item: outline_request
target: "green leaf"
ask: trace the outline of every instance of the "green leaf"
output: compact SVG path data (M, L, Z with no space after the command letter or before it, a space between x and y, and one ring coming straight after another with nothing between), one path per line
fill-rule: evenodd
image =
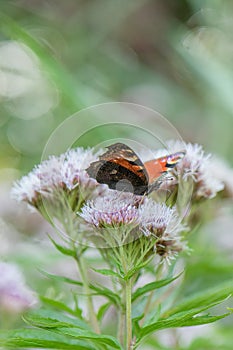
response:
M199 314L207 309L220 303L221 302L214 303L205 307L196 309L188 312L182 312L174 316L168 317L169 318L160 319L157 321L146 326L141 328L138 335L138 340L140 340L144 337L158 330L170 328L191 326L200 325L211 323L223 318L229 315L230 313L225 314L216 316L211 316L207 315L199 316L197 315Z
M154 290L165 286L169 284L175 280L180 277L181 274L178 275L172 278L169 278L158 281L153 282L148 284L143 287L138 288L133 294L132 297L132 301L134 301L138 298L146 293L150 292Z
M74 316L79 317L80 317L80 313L77 312L68 307L67 305L60 301L48 298L44 296L40 296L40 300L45 304L51 306L56 309L64 311Z
M80 350L95 350L100 349L89 342L76 339L63 335L55 333L50 331L38 329L20 329L18 330L10 331L6 332L6 331L0 333L0 342L4 347L17 348L42 348L47 349Z
M85 339L94 341L95 344L103 344L108 345L114 348L115 349L122 349L122 348L118 341L114 337L107 335L98 334L91 332L79 329L69 328L71 329L64 328L66 329L57 330L59 331L63 334L67 335L76 339Z
M116 305L119 306L121 304L121 300L119 295L113 292L113 291L106 287L98 285L92 285L91 283L90 288L95 291L96 291L96 294L99 295L106 297L108 299Z
M90 329L89 325L87 324L83 321L79 319L70 317L60 312L49 310L42 309L42 310L37 311L29 313L28 314L24 316L25 321L31 325L42 328L52 328L50 329L61 327L66 327L70 328L72 327L86 329Z
M76 255L76 251L70 249L64 246L60 245L54 240L52 238L49 234L48 236L50 240L56 248L59 251L64 255L75 257Z
M114 276L118 278L122 278L122 276L116 272L112 270L108 269L96 269L92 268L92 270L103 275L108 276Z
M103 286L100 286L91 284L89 285L90 289L91 289L96 292L96 294L104 296L110 300L116 305L119 305L120 303L120 299L119 295L115 293L111 290ZM63 282L70 284L77 285L81 287L83 287L83 286L82 282L74 280L73 279L62 276L54 275L42 270L39 270L41 273L50 278L56 281Z
M200 307L207 305L211 305L212 303L216 303L220 302L230 296L233 292L233 282L228 282L223 285L223 286L210 289L207 290L203 292L198 293L193 296L186 298L186 300L166 312L165 316L168 316L173 315L179 312L184 311L190 310L195 308Z
M76 317L83 319L81 318L83 318L82 313L83 315L83 310L79 307L78 296L74 291L73 296L73 297L75 305L75 313Z
M79 281L75 280L72 279L64 276L61 276L49 273L41 269L39 269L40 272L47 277L56 281L60 282L64 282L70 284L76 285L82 287L83 287L83 283Z
M145 314L142 314L138 316L133 318L132 321L133 327L135 334L139 334L141 328L139 324L139 321L143 319L144 315Z
M215 322L216 321L224 318L230 315L230 313L224 313L226 314L216 316L206 315L194 317L192 319L188 320L182 324L182 327L191 326L202 325Z
M128 271L128 273L122 278L126 281L128 280L133 276L134 276L136 272L147 266L149 263L153 258L154 257L151 257L141 263L139 264L135 264L137 265Z
M111 305L111 304L112 303L108 302L104 304L99 308L97 315L97 319L100 320L102 319L106 312L109 308Z

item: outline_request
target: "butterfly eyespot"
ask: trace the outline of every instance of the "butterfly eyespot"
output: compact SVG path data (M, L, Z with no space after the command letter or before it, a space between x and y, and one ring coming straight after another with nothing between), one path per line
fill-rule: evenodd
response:
M174 166L178 163L176 162L167 162L166 164L166 168L171 168L176 167Z

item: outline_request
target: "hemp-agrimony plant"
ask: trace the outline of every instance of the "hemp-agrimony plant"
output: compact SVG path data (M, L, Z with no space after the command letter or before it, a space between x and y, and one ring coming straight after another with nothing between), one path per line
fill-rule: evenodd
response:
M180 255L190 251L187 244L187 233L192 229L194 212L198 205L218 195L218 192L226 190L225 176L210 172L210 162L214 166L209 155L205 154L201 146L176 142L170 142L170 149L177 151L186 148L186 155L170 173L169 179L162 184L161 189L167 195L159 196L157 192L145 197L110 189L105 185L98 184L96 180L89 177L86 171L90 163L98 159L98 154L94 154L92 149L72 149L58 157L52 157L38 165L34 170L15 184L12 193L15 199L27 202L31 208L38 210L54 227L58 238L50 238L57 249L69 259L74 259L79 270L80 280L46 273L50 278L75 286L74 303L70 304L41 296L42 307L24 315L24 319L31 326L11 331L1 336L5 347L81 349L125 349L130 350L138 348L145 338L161 329L205 324L213 322L224 317L229 313L211 316L204 311L221 302L233 292L231 284L215 290L193 296L187 300L176 302L180 274L174 275L175 264ZM182 212L176 202L179 186L192 183L189 212L192 219L188 215L188 211ZM88 259L88 251L98 251L101 260L102 268L95 268ZM94 270L106 284L90 280L90 269ZM86 305L81 308L79 294L86 296ZM100 295L104 301L100 306L96 307L96 300ZM107 328L104 316L111 317ZM162 155L163 151L158 151L158 156Z

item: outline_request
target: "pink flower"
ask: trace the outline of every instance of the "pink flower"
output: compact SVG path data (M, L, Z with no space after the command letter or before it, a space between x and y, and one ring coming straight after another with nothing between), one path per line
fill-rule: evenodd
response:
M137 197L129 193L126 193L113 190L114 191L109 190L105 196L99 197L92 201L88 201L82 208L81 217L87 222L97 227L100 227L108 225L115 226L132 224L136 225L139 221L139 211L135 205Z
M155 245L151 253L160 255L164 259L168 260L176 255L177 253L186 248L185 243L183 243L181 233L188 229L181 224L179 216L175 208L168 207L164 204L158 203L151 199L139 197L129 193L122 193L118 191L109 191L108 194L102 197L99 197L92 201L87 202L82 208L81 217L90 225L92 225L92 230L100 233L107 229L107 237L112 234L112 242L116 241L123 242L119 237L121 234L125 237L125 232L127 232L128 241L148 238L148 242L154 239ZM105 237L103 233L102 237Z
M30 205L37 208L42 198L49 198L60 190L66 194L79 190L76 196L78 201L79 194L84 199L92 195L94 196L102 193L106 187L106 186L98 184L94 179L90 179L85 170L91 162L96 160L97 155L94 154L92 149L77 148L69 150L65 153L57 157L53 156L34 167L34 168L28 175L23 176L21 180L15 182L11 192L13 198L19 201L25 201Z
M201 145L188 143L183 143L179 141L171 141L168 143L170 149L175 152L181 148L186 150L186 154L184 158L179 162L173 172L177 176L181 176L185 180L191 178L194 183L194 190L193 197L197 199L202 198L211 198L215 197L218 192L223 190L224 186L223 182L219 179L211 172L210 168L212 160L212 155L205 153Z
M11 264L3 262L0 262L0 304L3 309L7 311L15 313L19 313L25 310L34 306L38 301L36 295L25 283L24 277L16 265Z
M169 151L165 150L158 150L154 152L154 157L160 157L170 153L173 153L185 150L186 153L184 157L169 173L175 177L172 181L169 180L164 182L164 183L161 187L165 189L170 189L180 181L185 181L192 180L194 185L193 192L193 199L199 199L203 198L207 199L215 197L218 193L224 189L224 182L222 176L217 176L216 172L212 172L212 165L213 159L211 154L205 153L202 146L198 144L187 143L179 141L170 140L167 143ZM149 157L144 154L144 159L148 160Z
M147 236L153 235L159 238L167 236L168 240L170 236L172 239L179 234L187 228L181 224L181 221L175 207L169 207L162 203L157 203L151 199L147 199L139 208L140 214L140 226L144 234Z

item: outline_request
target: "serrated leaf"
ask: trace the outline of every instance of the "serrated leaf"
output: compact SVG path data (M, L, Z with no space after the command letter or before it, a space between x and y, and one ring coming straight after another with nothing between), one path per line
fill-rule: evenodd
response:
M42 310L31 312L24 316L25 321L30 324L37 327L44 328L52 328L50 329L61 327L66 327L70 328L72 327L86 329L90 330L90 328L88 324L87 324L83 321L79 319L70 317L61 313L50 310L46 310L42 309Z
M156 322L141 328L138 335L138 339L140 339L140 340L144 337L156 331L164 329L173 328L192 326L198 325L202 325L214 322L220 319L224 318L229 315L229 313L221 315L215 316L204 315L206 316L196 316L196 314L192 315L186 315L178 316L174 318L168 318L163 320L159 320Z
M20 329L15 331L1 332L0 335L0 340L1 344L5 347L16 348L37 348L52 349L75 350L95 350L99 349L96 345L86 341L80 340L46 330L36 329Z
M180 277L181 274L178 275L172 278L169 278L158 281L153 282L149 283L146 285L137 289L133 294L132 297L132 301L134 301L139 297L145 294L146 293L150 292L154 290L165 286L169 284L175 280Z
M85 339L90 340L95 342L95 344L102 344L110 346L114 348L115 349L123 349L117 340L117 339L112 336L106 335L98 334L80 329L68 328L69 329L65 328L66 329L62 329L59 331L63 334L67 335L76 339Z
M216 303L220 302L230 296L233 292L233 283L231 282L232 283L227 283L220 287L213 288L203 292L203 291L185 299L186 300L171 309L167 311L165 315L168 316L173 315L179 312L194 309L194 308L212 304L212 303Z
M118 278L122 278L122 276L116 272L112 270L108 269L98 269L92 268L92 270L103 275L108 276L114 276Z
M141 339L146 336L158 330L170 328L181 327L191 326L205 324L214 322L225 317L231 313L222 314L224 315L210 316L208 315L198 316L200 313L220 303L226 299L210 304L204 307L197 308L190 311L184 311L169 317L164 318L160 318L159 320L141 328L138 335L138 339L142 340Z
M226 314L216 316L206 315L194 317L192 319L188 320L182 324L182 327L193 326L202 325L215 322L216 321L224 318L230 315L230 313L224 313Z

